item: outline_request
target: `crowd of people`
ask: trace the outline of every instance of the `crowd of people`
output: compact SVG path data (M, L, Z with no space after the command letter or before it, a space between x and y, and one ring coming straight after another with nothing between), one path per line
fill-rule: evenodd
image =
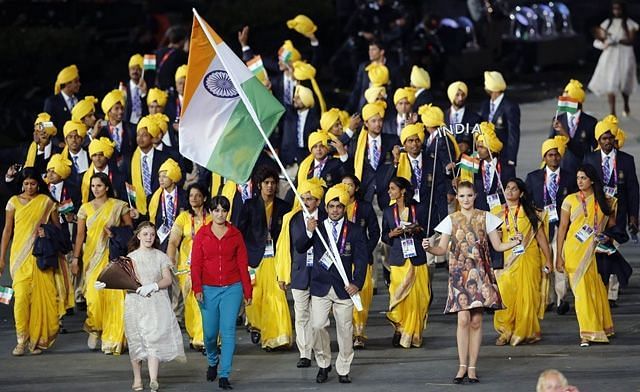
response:
M577 104L575 109L550 113L549 137L541 142L541 168L528 173L519 172L520 108L509 96L502 73L488 70L484 75L485 100L476 111L465 103L470 87L458 80L446 90L451 105L444 110L432 104L429 72L415 65L409 75L400 75L386 59L384 43L371 40L368 61L359 66L347 111L326 104L315 80L314 56L308 64L290 41L285 41L276 57L279 70L263 82L286 109L273 139L278 155L264 148L249 181L236 184L180 155L180 116L187 72L183 33L173 31L170 47L158 51L154 86L150 86L143 55L132 55L128 65L130 79L99 100L90 95L80 99L80 74L75 64L60 70L51 96L34 122L34 139L21 162L8 169L3 184L14 196L8 202L0 252L0 274L7 258L15 292L14 313L17 342L12 355L38 354L53 344L69 309L86 307L87 348L110 354L130 353L134 377L133 390L142 390L141 361L148 361L151 390L158 390L158 362L184 358L180 326L185 328L191 347L207 355L207 379L231 390L230 378L238 317L249 330L252 342L268 351L291 348L295 340L300 355L296 367L318 366L317 383L326 383L333 368L329 331L329 313L334 314L339 352L334 366L340 383L349 383L354 350L368 346L366 330L376 271L382 264L389 293L390 345L406 348L421 347L433 296L446 296L445 314L457 314L458 369L453 383L479 383L477 371L484 312L492 313L498 345L532 344L543 338L540 322L549 306L563 314L568 311L567 288L574 292L580 346L608 342L615 330L609 307L616 306L618 288L628 283L631 270L617 247L638 232L639 189L633 156L623 152L625 134L612 114L598 121L584 111L585 91L580 81L570 80L560 95ZM114 256L116 242L126 242L140 285L136 292L108 289L98 276ZM43 265L34 249L39 239L52 237L57 233L72 244L55 247L56 266ZM311 19L300 15L287 25L309 38L313 54L320 48ZM444 263L449 273L447 293L431 291L435 263ZM255 58L248 44L248 28L238 34L245 62ZM277 158L295 178L295 191L282 182ZM289 288L293 299L293 319L286 299Z

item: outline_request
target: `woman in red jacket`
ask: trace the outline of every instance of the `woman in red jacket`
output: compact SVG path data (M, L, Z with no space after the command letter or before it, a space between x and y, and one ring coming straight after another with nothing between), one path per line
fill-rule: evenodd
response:
M223 390L232 389L228 379L232 365L232 359L235 347L235 323L244 293L245 304L250 304L252 296L252 288L248 268L248 259L243 237L239 230L225 220L230 206L229 200L223 196L215 196L210 203L213 221L199 230L194 239L191 257L191 274L193 290L201 308L204 331L204 341L208 361L207 380L214 381L218 374L218 364L220 364L220 374L219 385ZM220 333L222 343L220 359L218 357L217 338Z

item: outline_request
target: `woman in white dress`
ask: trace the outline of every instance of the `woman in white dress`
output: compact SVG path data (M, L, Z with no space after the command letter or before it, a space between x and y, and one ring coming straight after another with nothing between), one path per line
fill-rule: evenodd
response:
M127 293L125 300L125 329L134 376L133 391L139 391L143 390L141 375L141 362L147 359L150 379L149 387L153 391L157 391L159 387L157 379L159 363L174 360L185 361L182 335L173 311L167 290L172 281L170 269L171 262L168 256L157 248L156 228L149 222L142 222L137 229L129 247L131 252L127 255L132 259L136 274L142 286L134 293Z
M615 102L617 93L621 93L624 101L624 116L630 115L629 96L634 90L637 84L636 63L633 46L636 33L639 27L637 23L628 17L626 4L619 0L614 0L612 4L612 15L599 26L596 31L596 41L595 46L603 49L588 88L597 95L607 95L611 114L615 114Z

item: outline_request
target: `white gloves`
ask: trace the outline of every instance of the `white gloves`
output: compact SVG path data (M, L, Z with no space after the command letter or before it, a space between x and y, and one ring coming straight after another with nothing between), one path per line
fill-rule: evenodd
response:
M149 296L154 292L155 292L159 291L159 287L157 283L151 283L153 284L149 284L139 287L135 292L144 297L148 297Z
M97 290L101 290L107 287L105 283L100 281L96 281L94 284L94 288Z

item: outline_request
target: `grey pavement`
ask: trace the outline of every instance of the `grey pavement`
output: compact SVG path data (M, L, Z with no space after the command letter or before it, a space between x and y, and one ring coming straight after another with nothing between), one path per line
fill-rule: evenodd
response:
M434 300L431 306L422 348L396 349L391 347L392 330L384 315L388 302L388 295L380 283L370 311L367 349L356 352L351 373L353 385L338 385L336 372L331 372L328 384L315 384L316 368L296 369L297 351L267 353L250 343L248 334L242 329L238 330L238 342L231 379L235 389L244 391L265 390L292 391L296 390L393 391L534 391L538 374L549 367L559 369L582 391L640 391L640 287L636 273L620 298L618 308L612 310L617 334L608 345L594 345L588 348L579 348L578 326L573 307L569 314L561 316L549 311L542 322L543 340L537 344L514 347L496 347L491 315L485 315L483 329L484 337L478 367L480 384L455 386L450 383L458 365L455 339L456 317L442 315L446 290L446 269L437 269L433 281ZM69 334L60 335L54 346L41 356L14 358L10 353L15 343L15 334L9 307L0 304L0 391L130 391L132 377L128 355L110 356L87 351L86 334L81 330L83 313L66 319ZM540 144L546 137L555 108L555 99L522 105L522 133L518 172L521 177L539 165ZM187 364L174 363L162 364L159 378L161 391L203 391L218 390L217 383L206 383L205 378L206 360L198 353L189 350ZM632 98L632 110L636 109L638 117L621 118L621 125L627 132L627 140L624 150L636 156L640 156L640 145L637 131L640 127L640 99L637 95ZM607 107L604 99L588 95L585 110L601 119L606 113ZM627 243L621 250L635 269L639 270L640 246ZM3 285L8 285L6 274L0 280ZM338 346L333 343L334 354Z

